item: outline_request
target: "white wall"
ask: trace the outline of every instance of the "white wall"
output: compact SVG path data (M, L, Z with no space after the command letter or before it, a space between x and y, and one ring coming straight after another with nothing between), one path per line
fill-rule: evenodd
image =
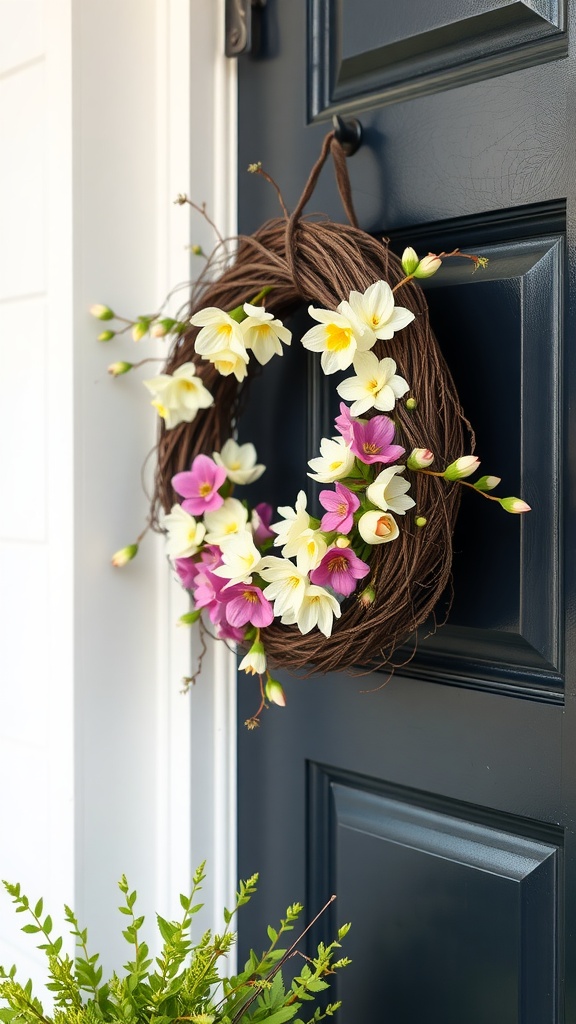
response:
M107 362L150 353L130 342L96 343L99 325L87 315L89 304L104 301L120 312L148 312L171 284L188 276L188 213L170 202L179 190L208 201L224 231L234 230L233 188L213 167L233 166L233 70L221 56L220 6L205 0L0 0L0 360L4 421L0 444L0 475L6 492L0 506L0 773L2 797L1 877L20 880L31 895L44 894L56 917L63 902L73 903L91 931L94 949L105 945L109 963L122 960L122 940L111 942L108 912L118 904L115 882L123 871L143 893L142 910L168 910L175 888L186 885L191 866L204 855L212 859L213 879L208 898L224 899L234 874L233 751L229 733L234 711L229 660L220 650L198 699L179 695L179 680L189 669L189 636L173 628L183 600L171 583L158 538L149 537L137 559L122 571L110 567L110 553L134 539L147 513L139 473L156 431L142 384L131 375L114 381L106 375ZM6 898L0 899L0 963L11 963L34 946L20 937ZM195 137L190 138L191 67L202 83L200 103L194 101ZM193 238L210 247L204 224L193 223ZM198 789L190 785L190 764L204 772Z

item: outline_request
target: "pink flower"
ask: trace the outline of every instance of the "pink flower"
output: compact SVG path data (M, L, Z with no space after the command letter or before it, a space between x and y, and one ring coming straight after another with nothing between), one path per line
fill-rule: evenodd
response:
M218 492L219 487L223 484L226 478L226 468L218 465L206 455L198 455L194 460L190 471L186 471L176 474L172 479L172 485L177 493L186 499L181 503L184 510L195 516L219 508L223 503L223 498Z
M335 491L325 490L320 492L319 499L323 508L327 510L321 521L321 529L326 532L338 531L343 534L349 533L353 525L353 513L359 508L360 502L355 494L339 482L335 483Z
M358 557L350 547L341 548L334 547L329 549L316 569L310 573L310 579L312 583L322 586L330 586L334 591L347 597L355 590L358 580L364 578L370 571L370 567Z
M199 564L191 557L184 557L174 559L174 565L181 584L183 588L188 590L192 588L195 579L199 571Z
M351 448L352 452L363 462L367 464L378 462L384 464L394 462L405 453L405 449L400 446L391 444L394 436L394 424L390 418L382 415L374 417L367 421L352 421L353 438Z
M275 537L275 533L269 528L274 512L273 507L267 503L260 503L253 508L251 520L254 541L257 546L262 546L266 541Z
M206 609L213 624L217 624L222 620L224 612L224 602L220 594L226 582L207 569L203 569L196 574L194 582L193 599L196 608Z
M244 639L245 632L244 628L233 627L223 619L216 627L216 634L219 639L230 640L240 644Z
M229 624L235 627L245 626L249 623L257 627L265 627L271 624L274 616L272 604L263 594L260 588L252 585L239 584L228 588L226 594L225 616Z
M335 427L344 439L347 445L353 441L353 426L355 421L351 418L348 406L344 402L340 402L340 415L335 420Z

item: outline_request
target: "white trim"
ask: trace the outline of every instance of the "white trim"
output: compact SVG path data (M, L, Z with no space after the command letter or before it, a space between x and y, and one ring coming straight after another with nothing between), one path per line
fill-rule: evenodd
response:
M222 905L231 906L236 886L236 828L235 657L223 644L210 642L200 679L185 697L179 693L179 679L192 673L189 631L174 627L178 616L189 608L186 597L170 577L163 554L159 552L158 619L161 638L158 669L158 885L160 898L173 909L175 895L188 883L193 867L206 858L208 875L203 894L205 925L221 927ZM178 192L187 192L194 201L205 203L223 236L236 234L236 63L223 57L223 1L208 0L157 0L159 81L158 102L166 117L159 117L158 158L159 291L163 293L195 272L184 246L198 242L209 252L214 242L208 225L195 215L189 217L186 207L174 207L173 201ZM192 659L199 648L198 632L192 631Z

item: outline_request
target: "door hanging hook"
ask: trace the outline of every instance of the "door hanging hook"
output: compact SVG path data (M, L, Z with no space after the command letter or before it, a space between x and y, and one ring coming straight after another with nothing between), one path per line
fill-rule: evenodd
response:
M355 118L344 120L340 115L334 114L332 120L334 131L334 135L340 144L346 156L351 156L358 150L362 143L362 137L363 133L361 123Z

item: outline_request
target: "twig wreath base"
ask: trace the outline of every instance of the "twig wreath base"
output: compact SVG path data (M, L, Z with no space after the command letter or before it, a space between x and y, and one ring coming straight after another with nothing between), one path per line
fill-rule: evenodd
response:
M408 451L424 447L433 451L439 464L447 465L474 447L474 434L462 410L454 382L429 323L427 303L420 287L410 280L386 241L375 238L356 227L344 154L331 132L293 215L268 221L252 235L239 237L233 261L220 256L222 271L217 279L209 282L210 264L194 292L186 320L206 306L231 311L266 289L268 309L283 322L308 302L332 310L351 291L363 292L376 281L384 280L398 290L403 305L414 313L416 318L389 342L376 341L373 350L379 360L391 354L417 402L411 410L400 400L393 411L397 442ZM283 625L276 619L266 629L266 656L271 666L297 670L309 667L321 673L363 666L376 668L393 665L393 654L431 616L440 597L449 590L452 562L452 537L460 499L460 489L439 476L406 470L418 511L427 521L423 530L408 515L395 543L373 546L369 560L372 601L353 595L343 601L341 615L327 639L314 630L304 636L295 625ZM160 428L151 522L160 529L161 511L168 512L178 499L170 483L175 474L188 470L196 455L216 452L234 435L255 367L251 359L247 378L240 383L232 376L224 376L194 351L198 328L190 327L178 335L163 369L169 375L184 363L194 362L198 376L214 398L214 404L189 423ZM351 225L301 216L329 152L333 155L338 185Z

